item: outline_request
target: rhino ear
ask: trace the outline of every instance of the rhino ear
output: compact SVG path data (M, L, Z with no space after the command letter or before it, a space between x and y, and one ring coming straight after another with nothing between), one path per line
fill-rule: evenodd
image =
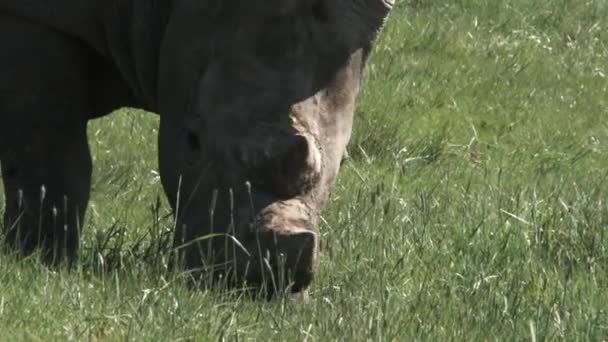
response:
M369 40L374 40L377 33L382 27L394 5L395 0L318 0L326 4L327 10L335 21L337 33L341 35L353 36L357 37L365 42Z

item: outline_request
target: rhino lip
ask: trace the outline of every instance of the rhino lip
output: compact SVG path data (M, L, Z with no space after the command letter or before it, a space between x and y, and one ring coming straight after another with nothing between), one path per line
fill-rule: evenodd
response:
M289 293L298 293L308 288L312 282L314 277L314 272L298 272L295 276L281 271L280 266L276 265L271 265L266 258L262 258L256 257L249 260L245 271L244 278L247 282L247 284L256 288L264 288L270 294L280 291L285 291Z
M293 294L302 292L308 288L314 279L314 272L298 272L296 276L281 271L280 266L271 264L267 258L251 257L245 260L235 261L245 263L243 274L238 271L239 267L234 265L234 261L228 261L215 265L211 268L213 273L213 279L218 280L223 279L227 275L236 271L235 278L231 278L230 283L237 286L242 285L245 281L246 288L258 290L263 289L270 296L282 291Z
M314 238L308 246L301 249L296 253L292 253L288 250L272 251L255 239L251 237L242 241L244 250L237 248L235 254L230 250L229 260L220 257L226 253L225 247L220 249L215 253L217 260L225 260L212 267L215 279L231 273L235 278L231 279L236 286L244 285L249 288L258 290L262 289L271 296L276 292L297 293L307 289L314 279L314 249L315 243ZM280 246L285 246L279 241Z

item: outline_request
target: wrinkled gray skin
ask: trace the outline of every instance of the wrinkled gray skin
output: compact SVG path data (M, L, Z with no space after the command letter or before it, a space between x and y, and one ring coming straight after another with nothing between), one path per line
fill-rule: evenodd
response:
M259 285L264 279L290 286L295 293L308 287L316 270L319 241L317 222L321 208L325 205L351 132L353 113L363 66L376 35L391 8L392 0L58 0L0 0L0 160L5 191L4 233L7 247L26 255L41 246L45 260L51 264L65 258L73 262L77 253L79 236L90 192L91 162L86 136L86 122L124 106L136 107L160 114L159 155L161 181L176 217L175 246L189 269L213 267L214 275L234 275L233 279ZM225 233L219 237L195 240L211 233Z

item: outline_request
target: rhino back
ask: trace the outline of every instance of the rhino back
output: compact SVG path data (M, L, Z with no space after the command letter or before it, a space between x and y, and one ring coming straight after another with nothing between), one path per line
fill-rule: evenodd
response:
M171 11L171 0L55 0L51 2L44 0L0 0L0 12L19 17L61 32L78 39L116 67L122 77L137 99L137 103L131 105L154 111L156 110L156 101L158 53L166 24Z
M24 18L28 20L85 40L95 48L100 51L103 45L99 34L101 30L101 26L99 20L99 11L102 1L92 0L59 0L51 2L42 0L22 0L18 1L10 0L0 0L0 11L12 15Z

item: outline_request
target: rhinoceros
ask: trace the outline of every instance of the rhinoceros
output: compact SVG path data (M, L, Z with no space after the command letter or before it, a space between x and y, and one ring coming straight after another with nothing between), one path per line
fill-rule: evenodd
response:
M265 280L282 281L292 293L308 289L318 266L320 210L326 205L351 133L354 109L364 67L377 36L393 6L393 0L59 0L0 0L0 161L5 192L4 235L7 249L23 256L40 249L43 260L50 263L75 261L90 190L92 163L87 141L87 122L126 105L159 114L159 167L161 182L175 217L174 247L187 269L207 271L258 286Z

